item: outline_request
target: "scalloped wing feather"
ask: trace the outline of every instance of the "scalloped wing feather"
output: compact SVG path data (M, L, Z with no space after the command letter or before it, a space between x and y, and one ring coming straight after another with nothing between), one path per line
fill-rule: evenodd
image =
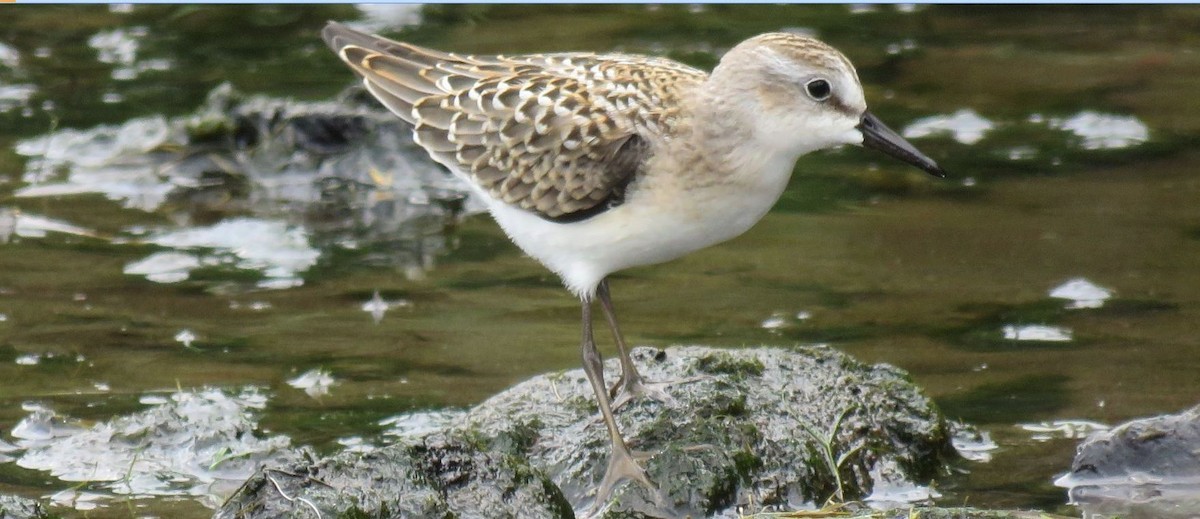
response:
M635 56L573 53L513 56L471 56L446 53L360 33L333 22L322 33L329 44L362 78L367 89L395 114L414 125L414 139L438 161L467 175L494 198L553 220L572 221L596 214L620 198L650 152L645 135L670 135L677 102L684 89L707 78L703 72L670 60Z

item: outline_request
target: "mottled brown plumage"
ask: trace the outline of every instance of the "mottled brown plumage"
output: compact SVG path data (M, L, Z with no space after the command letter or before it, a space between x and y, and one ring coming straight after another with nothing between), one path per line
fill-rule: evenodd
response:
M651 149L642 135L670 135L682 89L701 83L708 74L673 61L616 54L561 53L512 56L472 56L447 53L359 33L338 24L329 24L323 34L326 41L363 79L367 89L397 115L414 125L415 140L440 163L464 173L495 198L555 221L571 221L590 216L621 200L625 186L634 178Z

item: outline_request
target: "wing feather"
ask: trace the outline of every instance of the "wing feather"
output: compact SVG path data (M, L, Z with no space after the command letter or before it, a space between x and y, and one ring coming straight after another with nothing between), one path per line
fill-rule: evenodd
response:
M402 119L415 125L416 121L412 113L412 105L415 100L422 99L423 95L406 89L398 88L394 88L390 91L385 89L377 84L368 80L364 79L364 85L367 90L387 108Z
M624 191L652 152L650 135L669 135L674 125L675 107L682 91L705 80L707 74L670 60L637 56L572 53L513 56L471 56L442 52L359 32L332 21L322 32L326 41L350 67L363 77L367 90L398 116L414 124L414 140L436 160L467 177L495 198L555 221L576 221L593 216L624 200Z

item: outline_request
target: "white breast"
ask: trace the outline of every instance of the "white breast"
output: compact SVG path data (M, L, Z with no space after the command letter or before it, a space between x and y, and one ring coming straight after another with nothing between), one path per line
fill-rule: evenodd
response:
M520 248L559 275L570 290L582 297L590 297L601 280L610 273L630 267L660 263L740 235L754 225L775 203L786 186L796 157L759 157L746 166L755 171L742 171L737 182L713 183L699 188L688 181L696 178L683 175L664 175L638 190L623 204L586 220L572 223L555 223L491 198L484 192L479 193L487 202L491 213L508 235Z

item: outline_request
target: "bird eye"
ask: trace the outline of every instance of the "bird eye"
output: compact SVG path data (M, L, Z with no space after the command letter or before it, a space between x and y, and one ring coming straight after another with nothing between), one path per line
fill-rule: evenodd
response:
M805 86L806 91L811 98L817 101L825 101L831 96L831 87L828 81L824 79L813 79L806 83Z

